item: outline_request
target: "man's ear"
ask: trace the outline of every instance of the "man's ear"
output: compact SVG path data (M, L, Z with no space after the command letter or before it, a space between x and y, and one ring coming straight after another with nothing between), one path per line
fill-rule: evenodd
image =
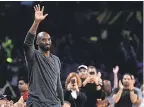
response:
M36 39L36 45L40 44L39 43L38 39L37 41Z
M36 46L37 45L40 43L36 42Z

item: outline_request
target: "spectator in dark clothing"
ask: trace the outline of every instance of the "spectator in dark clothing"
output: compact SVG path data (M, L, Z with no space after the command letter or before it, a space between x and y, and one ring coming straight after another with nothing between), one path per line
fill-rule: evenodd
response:
M97 73L96 68L93 66L89 66L88 69L88 76L84 82L83 83L83 90L85 93L87 97L87 101L86 102L85 107L96 107L97 103L97 100L101 99L102 100L106 99L105 98L105 93L102 91L101 84L102 86L101 82L102 82L100 73Z
M138 99L137 91L134 89L133 81L131 75L132 74L124 74L122 81L122 84L120 80L119 82L119 88L115 88L113 91L113 97L115 105L115 107L132 107L132 105L136 103Z
M65 102L70 104L71 107L84 107L84 105L86 101L86 97L84 93L82 93L80 89L81 85L81 81L78 75L79 74L77 74L73 72L69 74L66 80L66 89L64 91L64 98Z

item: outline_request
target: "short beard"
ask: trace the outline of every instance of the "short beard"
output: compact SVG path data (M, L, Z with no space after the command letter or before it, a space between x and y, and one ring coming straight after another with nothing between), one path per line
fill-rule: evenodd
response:
M126 88L129 87L129 84L123 84L125 88L126 86Z
M40 47L41 50L45 52L48 51L50 51L50 48L46 47L47 48L43 47Z
M40 49L45 52L50 51L50 47L40 46L39 47Z

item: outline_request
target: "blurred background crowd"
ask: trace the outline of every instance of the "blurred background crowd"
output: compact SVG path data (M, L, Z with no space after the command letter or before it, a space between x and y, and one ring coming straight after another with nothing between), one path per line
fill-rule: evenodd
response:
M110 80L113 85L113 69L117 64L120 68L117 76L121 79L124 73L128 72L134 75L136 79L136 86L140 88L143 82L143 2L105 2L107 1L92 2L72 1L74 2L46 1L42 2L26 1L20 1L14 2L0 2L0 26L1 30L0 43L0 94L5 93L8 97L14 101L18 100L20 96L18 86L18 81L19 77L23 77L27 80L27 73L25 61L23 51L23 42L27 32L33 22L34 11L33 10L33 6L38 3L45 6L45 10L49 15L47 19L43 22L41 24L38 31L46 31L51 35L53 44L51 50L53 54L57 55L60 59L62 64L61 73L61 78L63 87L65 87L65 83L66 79L70 72L76 72L79 65L83 64L86 65L91 65L96 67L97 71L101 72L103 80L104 79Z

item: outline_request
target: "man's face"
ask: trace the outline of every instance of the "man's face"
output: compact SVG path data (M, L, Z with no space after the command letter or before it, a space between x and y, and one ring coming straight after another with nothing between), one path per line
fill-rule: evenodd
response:
M28 87L28 85L22 80L20 80L18 84L18 87L20 91L27 91Z
M89 76L96 76L97 75L96 72L97 74L96 69L92 68L88 68L88 72Z
M93 79L96 77L97 73L95 68L88 68L88 77L90 77L91 78L89 82L92 83L94 83L95 80Z
M41 50L45 51L49 51L51 47L51 39L49 34L44 34L46 35L42 35L38 41L38 45Z
M123 80L122 78L123 84L126 88L127 87L129 86L132 79L131 79L130 75L124 75Z
M86 79L87 77L87 70L84 68L80 68L78 71L79 77L82 79Z

